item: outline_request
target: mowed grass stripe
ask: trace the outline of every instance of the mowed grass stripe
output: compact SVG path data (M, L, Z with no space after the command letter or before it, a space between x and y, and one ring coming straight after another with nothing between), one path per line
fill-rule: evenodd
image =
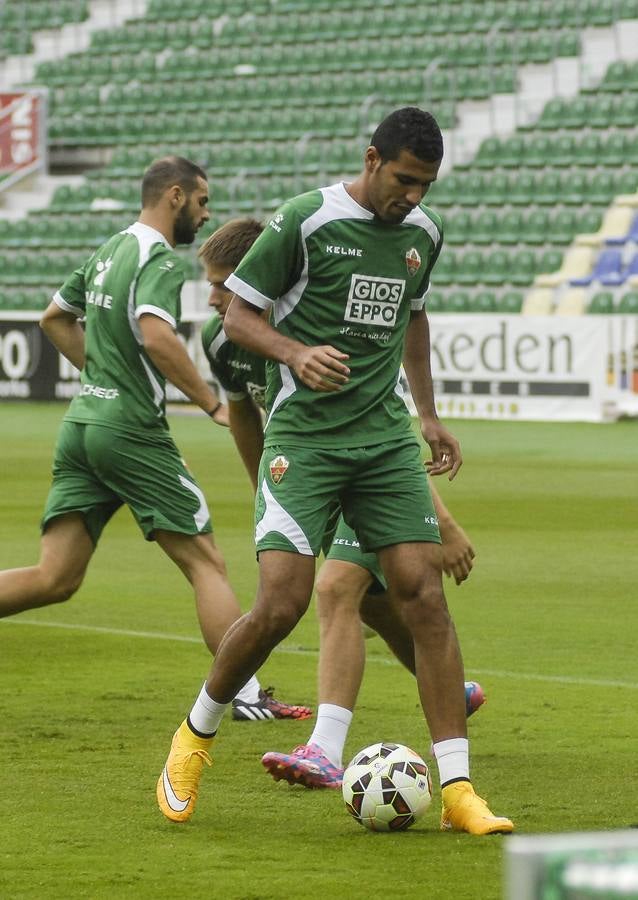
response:
M1 620L0 624L14 624L37 627L56 628L117 636L196 644L202 643L201 637L113 628L72 623L54 622L20 618ZM638 690L638 683L614 680L565 675L561 677L516 671L505 671L472 667L472 674L501 678L506 678L589 687L601 687L606 688L615 687ZM279 645L273 652L318 657L318 650L313 648ZM365 662L399 667L399 662L394 658L383 657L368 653Z

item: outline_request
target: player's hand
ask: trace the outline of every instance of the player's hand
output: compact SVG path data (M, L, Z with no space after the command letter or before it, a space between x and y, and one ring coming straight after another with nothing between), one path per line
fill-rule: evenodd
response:
M421 429L423 437L430 447L432 454L432 459L424 463L429 475L436 476L449 472L448 479L453 480L462 464L462 457L459 443L454 437L442 424L438 419L430 419L421 421Z
M215 411L211 416L212 420L218 425L225 427L229 427L229 414L228 407L225 403L221 403L221 404Z
M349 359L348 355L330 346L309 347L301 344L299 349L295 356L292 366L296 374L305 385L318 392L329 392L338 391L343 384L347 383L350 370L343 361Z
M443 569L448 577L453 577L457 585L461 584L469 575L473 567L475 552L464 530L453 519L445 522L439 521L442 543Z

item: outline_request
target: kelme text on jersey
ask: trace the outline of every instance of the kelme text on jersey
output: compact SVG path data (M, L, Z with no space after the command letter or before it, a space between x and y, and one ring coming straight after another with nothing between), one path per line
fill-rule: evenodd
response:
M380 326L393 327L396 321L398 309L405 290L405 281L401 279L386 278L366 275L361 275L354 273L351 278L350 288L344 317L346 321L365 323Z

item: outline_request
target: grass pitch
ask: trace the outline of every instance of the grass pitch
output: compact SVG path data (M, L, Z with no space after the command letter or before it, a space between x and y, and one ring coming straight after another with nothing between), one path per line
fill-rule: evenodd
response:
M144 543L128 511L121 511L107 529L81 591L67 603L0 622L0 715L1 785L0 898L219 898L223 900L280 900L409 896L437 900L495 900L501 896L503 838L475 838L438 832L439 791L421 823L404 834L369 834L346 815L339 793L310 792L270 781L258 761L265 750L287 750L308 739L309 723L223 723L193 821L181 827L165 822L156 808L154 790L174 729L187 711L209 668L188 586L155 545ZM520 833L612 829L638 822L636 742L638 731L637 588L638 424L590 425L454 422L467 461L455 483L436 482L448 504L474 541L478 560L468 583L447 589L463 647L467 676L481 680L489 701L470 722L473 774L477 790L489 799L494 811L512 816ZM51 451L63 406L0 404L1 456L0 568L29 565L38 557L38 523L49 482ZM172 432L210 500L217 536L242 605L251 606L257 574L252 545L252 497L229 435L202 417L174 416ZM376 740L398 740L427 755L429 743L413 681L375 639L367 642L368 666L345 756ZM262 682L290 701L316 702L317 627L313 609L261 671Z

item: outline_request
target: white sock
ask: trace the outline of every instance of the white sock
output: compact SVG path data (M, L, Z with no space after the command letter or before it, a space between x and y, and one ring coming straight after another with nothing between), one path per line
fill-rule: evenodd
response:
M433 751L437 762L441 786L451 781L461 779L469 779L469 742L467 738L455 738L433 743Z
M315 728L308 742L316 744L321 748L332 764L338 768L342 768L342 760L343 750L353 715L352 711L342 707L331 704L319 704Z
M215 734L227 709L231 705L216 702L209 696L206 690L206 684L204 684L197 699L188 717L189 723L198 734L205 737L211 736Z
M261 686L259 681L256 676L252 676L241 689L237 694L235 699L241 700L245 703L252 704L257 702L259 698L259 693Z

